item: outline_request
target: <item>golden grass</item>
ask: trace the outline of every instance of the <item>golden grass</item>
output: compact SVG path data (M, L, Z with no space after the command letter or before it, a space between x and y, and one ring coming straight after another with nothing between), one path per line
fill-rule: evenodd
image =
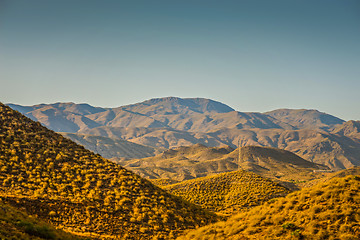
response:
M168 193L129 171L89 151L56 133L25 117L0 103L0 197L5 201L31 214L47 220L58 227L72 232L87 233L103 237L114 236L126 239L140 238L147 239L154 237L166 238L177 235L179 231L207 224L217 219L215 215L207 212L196 206Z
M334 239L347 240L360 239L360 195L359 191L360 187L360 176L349 176L342 178L334 178L328 182L324 183L292 193L283 198L278 199L239 214L232 217L225 222L220 222L194 230L190 231L179 239L265 239Z

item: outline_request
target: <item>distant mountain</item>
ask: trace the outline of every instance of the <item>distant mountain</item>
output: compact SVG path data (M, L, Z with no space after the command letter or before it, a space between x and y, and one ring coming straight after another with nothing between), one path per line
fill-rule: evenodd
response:
M75 132L87 130L101 126L111 127L140 128L138 127L155 128L166 127L181 131L204 132L215 129L227 127L246 128L286 128L293 129L293 127L283 123L269 116L259 113L242 113L238 112L226 105L209 99L197 98L183 98L168 97L148 100L140 103L114 108L97 108L84 104L65 103L45 104L23 107L18 105L10 104L8 105L14 109L19 111L34 120L37 120L54 131L63 132Z
M173 239L180 231L215 221L217 217L213 214L170 194L128 170L87 150L83 147L35 122L6 106L0 103L0 196L2 201L28 214L50 222L58 228L95 239L150 239L154 238L167 239Z
M350 137L339 133L330 133L325 131L309 129L295 130L273 129L222 129L217 131L209 133L208 134L219 141L230 146L234 147L240 144L240 146L264 146L277 148L287 150L297 154L303 158L313 162L325 165L332 169L337 170L354 167L355 166L360 166L360 145L359 138Z
M209 134L200 132L194 132L182 131L166 127L157 128L153 128L139 127L141 128L108 127L104 126L91 129L84 131L80 131L79 133L88 135L101 136L112 138L117 138L122 139L133 142L139 144L149 146L156 148L171 148L179 146L186 146L193 145L198 143L209 146L227 146L227 144Z
M327 130L332 128L337 125L344 123L345 121L331 115L314 110L300 109L296 110L292 109L280 109L264 113L265 114L274 118L280 121L288 124L298 129L320 129Z
M211 148L198 144L197 145L181 147L168 150L156 156L142 159L119 160L118 163L144 177L152 179L160 178L165 179L173 179L179 181L195 178L213 175L218 173L234 171L240 169L250 171L264 177L271 178L291 188L296 188L292 181L308 181L318 177L314 170L330 170L326 166L317 164L307 161L296 155L288 151L272 148L247 146L240 148L240 155L238 149L235 150L229 147L215 147Z
M119 159L119 158L124 159L142 158L149 157L153 156L161 151L160 149L156 149L148 146L141 145L117 138L111 138L91 135L87 135L70 133L61 133L64 137L68 138L77 143L94 152L99 154L104 157L111 160L112 158Z
M346 122L334 116L314 110L298 109L281 109L263 113L250 113L238 112L226 105L209 99L197 98L184 98L169 97L148 100L143 102L114 108L103 108L93 107L87 104L61 103L24 106L8 104L13 108L18 110L31 118L56 131L120 139L155 148L172 148L182 146L187 146L199 143L211 147L222 147L227 145L231 147L255 145L279 148L291 151L306 159L316 163L323 164L335 170L347 168L360 165L360 135L358 129L359 122L353 121ZM119 152L118 159L124 155ZM102 148L100 142L97 147Z
M220 222L187 232L186 235L178 238L180 240L193 239L191 240L210 239L224 240L231 239L320 239L360 239L360 227L359 223L360 215L360 210L359 206L360 198L360 176L348 176L344 178L336 178L324 183L292 193L283 198L279 198L270 202L253 208L231 217L226 221Z
M171 185L165 186L164 189L175 195L179 196L188 201L201 206L206 209L223 214L230 215L261 204L269 200L276 197L286 196L290 191L286 188L270 180L253 173L241 170L239 171L234 171L185 181Z
M334 134L335 134L352 138L354 138L358 140L360 140L360 121L349 121L342 124L343 125L339 125L331 132Z

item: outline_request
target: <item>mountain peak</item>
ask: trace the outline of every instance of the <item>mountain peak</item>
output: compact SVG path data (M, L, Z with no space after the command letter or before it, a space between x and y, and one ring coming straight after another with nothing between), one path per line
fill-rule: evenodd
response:
M146 107L150 112L154 112L165 111L166 114L180 113L186 111L192 111L200 113L212 112L219 113L223 113L230 112L235 110L227 105L210 99L202 98L190 98L168 97L162 98L155 98L144 101L140 103L133 104L125 106L120 108L128 110L137 109ZM148 115L144 112L141 113Z

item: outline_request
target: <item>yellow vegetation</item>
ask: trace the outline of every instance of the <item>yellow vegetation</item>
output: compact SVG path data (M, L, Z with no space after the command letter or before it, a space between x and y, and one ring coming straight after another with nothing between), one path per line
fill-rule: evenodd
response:
M188 232L185 236L178 238L182 239L274 239L330 239L349 240L360 239L360 195L359 191L360 187L360 176L348 176L343 178L334 178L328 182L324 183L292 193L284 197L254 208L250 210L232 217L225 222L220 222Z
M290 191L284 187L270 180L253 173L244 171L237 171L233 172L225 173L185 181L172 185L163 187L173 194L181 197L191 202L199 205L206 209L224 214L232 214L237 211L258 205L272 198L287 195Z
M65 230L100 237L121 237L125 239L148 239L152 237L167 238L171 236L176 236L179 231L189 228L194 228L216 220L216 216L207 212L196 206L185 202L178 197L173 196L156 186L120 166L105 159L100 156L89 151L80 146L16 112L0 103L0 197L6 202L18 207L23 207L25 211L40 218L49 220L53 224Z

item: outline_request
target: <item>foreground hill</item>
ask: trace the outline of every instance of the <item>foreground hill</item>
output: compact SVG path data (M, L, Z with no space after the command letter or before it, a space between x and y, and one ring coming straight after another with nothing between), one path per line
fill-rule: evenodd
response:
M328 182L317 185L311 188L305 188L300 191L295 192L277 200L254 208L246 212L233 216L225 222L219 222L190 232L179 239L271 239L360 239L360 208L358 207L360 203L360 176L350 176L343 178L335 178Z
M300 181L308 181L319 177L319 173L314 173L314 170L329 170L326 166L317 164L307 161L296 155L287 151L273 148L250 146L240 148L240 154L238 149L235 150L229 147L211 148L199 144L191 146L183 147L168 150L156 156L142 159L118 160L119 164L139 174L144 177L152 179L155 178L172 179L180 181L194 178L207 176L225 172L229 172L242 169L256 173L264 177L271 178L283 182L288 182L287 187L295 187L289 182Z
M168 193L129 171L87 150L73 142L29 119L0 103L0 197L6 202L16 207L21 208L30 215L37 215L40 219L45 219L58 227L64 230L97 238L148 239L154 237L171 238L182 230L205 224L215 220L215 216Z
M64 240L70 240L81 239L74 235L59 230L52 226L33 217L28 215L17 209L0 201L0 239L25 240L59 239Z
M170 185L163 187L172 194L179 196L188 201L201 206L206 209L223 214L233 214L239 212L240 210L249 208L263 203L272 198L287 195L290 191L284 187L268 179L259 176L259 175L241 170L242 171L237 171L219 174L211 176L193 179Z
M142 145L158 148L171 148L191 145L199 143L211 147L222 147L227 145L236 149L240 140L241 146L256 145L283 149L291 151L308 160L325 165L334 170L339 170L360 165L360 144L359 123L355 121L346 122L334 116L314 110L298 109L280 109L264 113L250 113L238 112L226 105L209 99L197 98L184 98L168 97L148 100L140 103L114 108L104 108L94 107L87 104L61 103L24 106L8 104L13 108L23 113L27 116L58 132L65 132L121 139ZM123 157L122 152L118 152L118 159ZM107 148L102 146L99 141L98 148Z

